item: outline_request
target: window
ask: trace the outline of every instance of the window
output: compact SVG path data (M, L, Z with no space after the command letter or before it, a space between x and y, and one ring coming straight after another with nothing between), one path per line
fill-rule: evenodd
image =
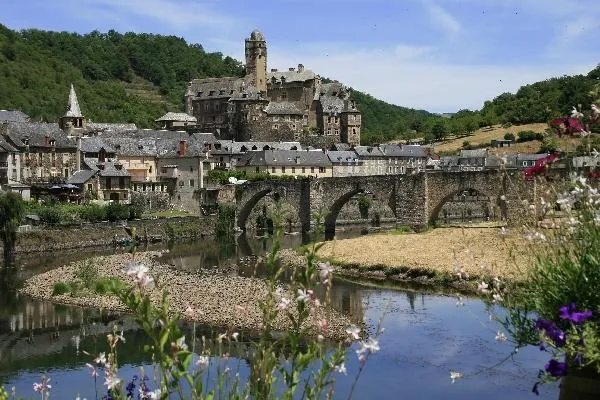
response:
M167 168L163 167L161 169L161 173L165 174L167 172Z
M271 170L273 174L274 173L276 172L276 168L274 167L273 166Z
M150 164L149 169L149 173L152 173L152 167Z
M295 173L296 171L295 167L292 167L292 173Z
M195 183L193 179L190 179L189 181L189 185L190 187L194 187Z
M292 118L288 115L285 116L285 121L290 121L291 119Z
M311 173L314 173L315 172L315 168L313 167L311 167Z
M255 172L258 173L260 172L260 168L258 166L255 168Z
M191 173L192 171L193 173L193 168L191 165L189 169Z
M87 185L88 191L92 191L93 190L93 186L91 183Z
M180 181L179 182L179 186L182 187L184 186L184 181L182 180Z
M287 91L283 90L285 91L282 91L281 96L281 100L283 101L287 100Z
M279 125L277 124L273 124L272 127L272 129L277 130L279 127Z
M124 177L119 177L119 187L120 189L124 189L125 187L125 181Z
M325 168L323 167L319 167L319 173L324 173L325 172Z
M302 173L303 173L307 172L305 171L305 167L302 167Z
M282 173L285 173L286 172L286 168L287 167L283 166L281 168Z
M275 115L277 116L273 116L273 121L279 121L279 116Z

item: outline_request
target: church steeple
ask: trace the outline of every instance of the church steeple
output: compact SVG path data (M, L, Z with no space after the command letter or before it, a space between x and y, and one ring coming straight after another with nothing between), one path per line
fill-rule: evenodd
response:
M64 116L60 118L59 124L60 128L71 133L75 130L79 130L85 128L86 120L81 111L73 84L71 84L68 101L67 108Z
M249 37L245 41L246 71L246 76L250 84L256 87L258 91L266 94L267 90L267 45L263 34L259 30L254 30Z

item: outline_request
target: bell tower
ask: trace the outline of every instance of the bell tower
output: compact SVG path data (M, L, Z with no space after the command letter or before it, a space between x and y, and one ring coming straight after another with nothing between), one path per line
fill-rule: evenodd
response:
M255 29L251 34L250 37L245 39L246 74L249 83L257 88L259 92L266 94L267 90L267 49L266 42L262 33Z

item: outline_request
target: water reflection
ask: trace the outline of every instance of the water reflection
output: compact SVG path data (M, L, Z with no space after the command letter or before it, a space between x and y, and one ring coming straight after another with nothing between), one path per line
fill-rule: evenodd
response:
M546 355L534 349L523 351L516 359L488 369L512 351L508 343L496 343L494 339L497 326L488 320L482 303L476 299L465 299L465 307L457 307L453 297L416 290L387 289L336 279L330 296L334 307L358 320L365 322L368 331L373 332L384 312L383 325L386 331L381 338L381 352L371 357L358 384L354 398L475 399L485 398L489 400L528 398L538 369L546 362ZM148 356L142 349L146 337L128 317L71 307L59 306L2 291L0 307L0 384L15 385L18 393L28 398L32 395L31 385L44 372L53 378L53 398L73 398L78 392L83 397L94 398L93 382L83 365L92 358L83 354L82 349L94 354L106 350L106 335L115 323L123 325L127 341L119 351L124 377L132 376L140 365L150 366ZM229 247L214 240L172 246L166 260L181 268L193 269L234 264L238 258L267 252L273 244L268 238L242 238ZM13 283L35 271L43 271L63 262L71 255L53 254L52 259L36 266L31 259L23 259L11 277ZM251 333L242 333L241 342L235 346L220 350L230 353L231 362L239 362L243 371L248 371L249 347L252 340ZM351 350L348 354L348 376L340 376L335 398L346 398L359 364ZM212 338L221 333L210 327L196 327L196 340L191 340L191 326L186 326L190 345L199 349L204 335L208 339L205 345L218 354L218 345ZM450 385L449 373L452 369L465 373L465 379ZM557 398L557 389L545 386L539 399ZM302 237L289 235L283 238L286 247L301 244ZM104 249L104 253L124 250ZM91 255L79 252L79 258Z

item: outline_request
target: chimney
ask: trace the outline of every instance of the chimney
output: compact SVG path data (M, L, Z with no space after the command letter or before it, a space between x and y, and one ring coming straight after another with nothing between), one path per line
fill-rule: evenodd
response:
M289 70L291 72L295 71L295 68L294 67L290 67Z
M303 72L304 70L304 65L302 64L298 64L298 68L297 69L299 73Z
M78 136L76 138L76 171L82 170L81 169L81 138L82 137Z
M272 67L271 72L275 73L273 72L278 72L278 69L277 68L273 68Z
M179 143L179 148L178 153L180 157L183 157L185 155L187 148L187 142L184 140L180 140Z

